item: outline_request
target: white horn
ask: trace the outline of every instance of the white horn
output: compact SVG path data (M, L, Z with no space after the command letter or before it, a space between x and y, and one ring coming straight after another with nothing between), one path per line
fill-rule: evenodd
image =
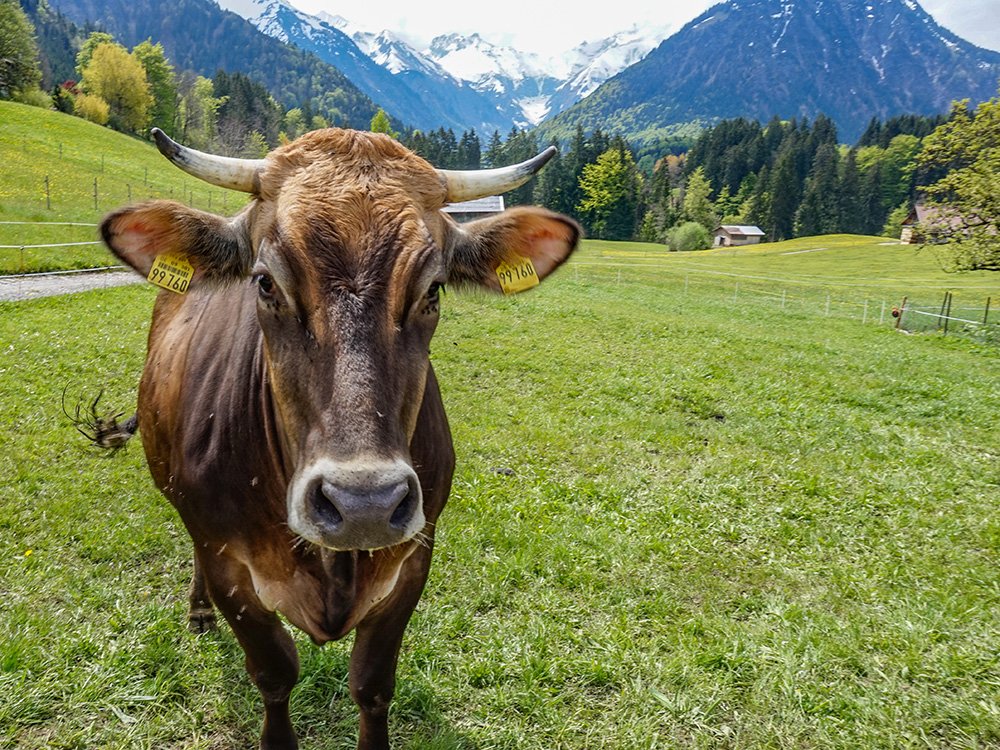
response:
M445 181L447 188L447 203L457 203L499 194L513 189L525 183L539 171L556 153L556 148L551 146L533 158L519 164L495 169L459 171L438 169L438 173Z
M259 187L259 175L265 164L265 160L240 159L207 154L178 144L158 128L153 128L152 133L159 151L174 164L184 171L199 179L216 186L248 193L256 193Z

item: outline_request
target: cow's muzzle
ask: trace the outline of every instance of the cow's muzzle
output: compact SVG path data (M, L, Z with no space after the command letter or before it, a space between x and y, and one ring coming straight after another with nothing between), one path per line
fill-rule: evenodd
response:
M298 535L321 546L337 550L368 550L392 546L411 539L423 528L425 521L422 504L422 494L418 479L412 467L402 460L389 461L379 460L342 462L322 458L298 473L288 490L288 525Z

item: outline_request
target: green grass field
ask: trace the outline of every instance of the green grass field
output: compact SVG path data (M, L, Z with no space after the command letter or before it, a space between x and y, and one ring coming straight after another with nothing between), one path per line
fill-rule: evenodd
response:
M202 208L231 213L246 202L246 195L208 186L188 176L167 162L151 143L116 132L72 116L4 101L0 107L0 274L107 266L110 257L102 245L73 243L97 243L96 224L104 214L118 206L148 198L170 198ZM64 247L29 247L54 244L69 245ZM95 180L97 188L97 204L95 210Z
M824 310L825 290L807 295L807 276L864 273L873 260L855 239L837 252L862 254L857 263L822 267L825 251L773 257L774 249L697 255L706 270L742 278L698 272L639 246L592 244L540 289L512 298L448 293L433 350L460 457L455 489L440 524L432 577L404 642L391 721L395 747L419 750L563 750L689 748L1000 748L1000 520L998 349L961 339L906 334ZM23 748L213 748L254 746L260 728L261 708L229 629L196 638L185 631L185 593L191 561L185 531L149 479L139 445L113 458L89 452L59 408L64 388L72 403L105 387L104 403L127 409L133 404L154 292L144 286L21 303L0 303L0 478L0 746ZM301 637L302 679L291 700L303 748L353 748L358 719L346 685L347 642L318 649ZM920 256L907 255L907 285L946 283ZM899 265L870 273L874 292ZM803 281L780 305L780 286L793 277ZM781 284L746 279L782 273Z

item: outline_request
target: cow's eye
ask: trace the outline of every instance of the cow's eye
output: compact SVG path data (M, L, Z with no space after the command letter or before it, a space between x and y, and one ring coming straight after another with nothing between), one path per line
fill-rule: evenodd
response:
M258 286L259 295L262 299L267 300L273 299L274 293L274 284L273 279L267 274L261 273L256 275L256 282Z
M427 297L429 302L434 303L439 302L440 294L445 291L445 284L438 282L434 282L429 288Z

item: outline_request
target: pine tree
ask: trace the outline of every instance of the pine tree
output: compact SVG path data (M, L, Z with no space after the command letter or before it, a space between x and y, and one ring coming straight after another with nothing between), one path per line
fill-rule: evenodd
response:
M856 149L850 149L840 163L838 174L839 220L837 231L841 233L862 233L860 225L861 201L861 182L856 160Z
M788 239L794 236L794 224L799 202L800 181L798 177L796 165L798 153L794 148L790 148L777 162L771 174L769 190L771 197L771 226L768 234L772 241Z
M502 166L503 158L503 141L498 131L495 130L490 139L486 151L482 156L483 167L496 168Z
M860 199L860 214L859 229L863 235L877 235L885 222L886 214L882 201L882 171L880 162L876 162L865 172L862 181Z
M469 170L479 169L481 165L481 144L474 128L467 132L463 132L462 136L458 144L457 168Z
M811 236L836 233L840 225L840 204L838 191L837 153L835 145L828 142L818 148L811 173L800 205L796 215L795 236Z
M382 108L379 108L371 121L369 128L370 132L385 134L392 138L398 138L400 134L392 129L390 121L388 116Z

